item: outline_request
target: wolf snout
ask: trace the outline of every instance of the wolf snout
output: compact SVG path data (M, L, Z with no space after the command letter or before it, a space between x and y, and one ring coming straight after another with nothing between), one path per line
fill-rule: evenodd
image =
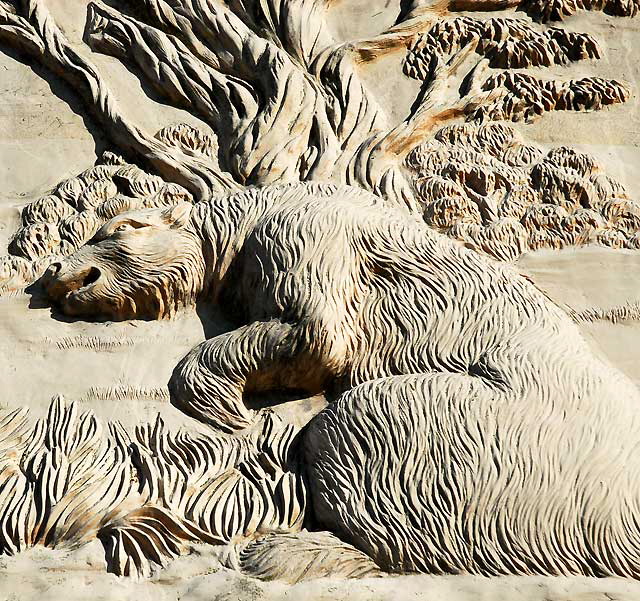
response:
M73 268L60 262L54 262L46 270L42 278L42 285L45 292L51 300L58 301L64 297L67 293L75 291L92 284L100 278L101 274L100 270L96 267L92 265Z
M47 279L51 279L57 275L61 271L62 267L62 262L55 262L50 264L44 273L43 278Z

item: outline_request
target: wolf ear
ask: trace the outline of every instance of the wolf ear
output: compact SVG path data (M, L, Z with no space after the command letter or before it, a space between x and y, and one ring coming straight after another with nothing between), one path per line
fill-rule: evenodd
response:
M193 205L187 202L182 202L174 206L168 208L162 212L163 221L172 228L179 228L184 226L188 222Z

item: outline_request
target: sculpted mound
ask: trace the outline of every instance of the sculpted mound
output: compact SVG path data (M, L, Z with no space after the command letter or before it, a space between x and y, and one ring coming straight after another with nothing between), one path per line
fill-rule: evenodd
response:
M65 313L114 319L163 317L199 298L217 301L238 327L198 345L177 367L171 381L172 402L193 416L225 431L241 430L256 422L256 411L245 406L244 394L284 388L330 391L335 400L302 434L303 462L315 522L366 553L384 570L403 571L506 573L566 573L640 575L639 493L637 461L639 392L626 378L596 358L569 317L510 267L485 258L438 233L404 210L382 207L376 197L356 189L325 184L296 184L249 190L198 204L125 213L108 222L88 245L48 270L44 287Z

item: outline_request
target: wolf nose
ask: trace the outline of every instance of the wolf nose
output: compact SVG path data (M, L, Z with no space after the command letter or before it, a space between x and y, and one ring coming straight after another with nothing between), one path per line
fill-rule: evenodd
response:
M59 273L62 268L62 266L61 262L55 262L51 264L50 264L46 270L44 275L49 278L53 277Z
M56 280L62 269L62 262L55 262L49 265L42 276L40 281L45 292L52 298L56 296Z

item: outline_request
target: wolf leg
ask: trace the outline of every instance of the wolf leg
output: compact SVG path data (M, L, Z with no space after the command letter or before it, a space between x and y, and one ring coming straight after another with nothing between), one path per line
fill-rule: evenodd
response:
M293 388L307 390L312 393L320 392L331 374L324 362L310 351L301 330L292 325L273 320L265 322L254 322L206 341L195 347L176 367L169 384L173 404L195 418L228 432L251 426L257 413L244 404L243 393Z

